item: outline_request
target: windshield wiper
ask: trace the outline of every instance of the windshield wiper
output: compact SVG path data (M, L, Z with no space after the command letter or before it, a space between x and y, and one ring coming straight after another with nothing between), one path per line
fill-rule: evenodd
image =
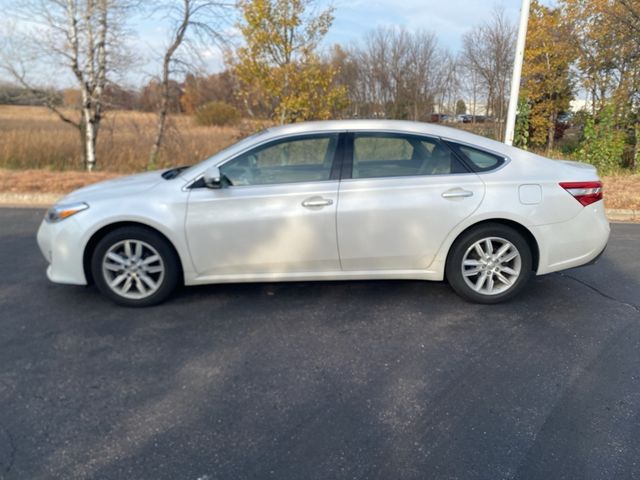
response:
M166 180L174 179L175 178L183 171L190 167L190 165L188 166L182 166L173 168L163 172L161 176Z

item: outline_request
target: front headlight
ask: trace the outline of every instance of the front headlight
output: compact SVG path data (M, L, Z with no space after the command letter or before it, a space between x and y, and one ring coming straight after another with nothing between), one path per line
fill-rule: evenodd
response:
M62 204L55 205L48 210L45 216L45 220L49 223L55 223L65 219L81 211L88 209L89 205L83 202L76 202L78 203Z

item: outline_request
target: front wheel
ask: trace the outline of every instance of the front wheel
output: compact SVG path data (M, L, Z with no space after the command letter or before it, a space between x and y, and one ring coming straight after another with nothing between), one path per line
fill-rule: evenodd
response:
M474 228L461 235L452 246L446 265L446 276L453 289L464 298L475 303L493 304L508 300L514 296L524 287L531 275L532 267L532 257L531 250L525 238L516 230L503 224L485 224Z
M98 288L102 293L117 303L127 306L138 307L149 306L159 303L168 297L176 287L180 278L179 263L172 247L164 238L151 230L141 227L131 226L117 229L109 233L99 241L93 253L91 265L93 277Z

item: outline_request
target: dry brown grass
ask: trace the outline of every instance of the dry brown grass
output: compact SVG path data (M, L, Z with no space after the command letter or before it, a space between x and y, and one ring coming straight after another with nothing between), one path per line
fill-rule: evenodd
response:
M0 169L0 193L47 193L64 194L87 185L119 176L120 174L112 172L61 171L41 170L12 170Z
M81 170L83 166L81 162L79 133L75 128L62 122L50 110L40 107L0 106L0 168L19 169ZM155 131L155 115L147 113L124 111L113 111L107 113L101 124L97 149L98 159L97 170L127 173L144 170ZM171 115L165 144L158 163L159 167L196 163L236 141L259 126L245 125L241 128L223 127L207 127L195 125L189 116Z
M144 170L154 132L155 118L152 114L123 111L109 112L103 122L98 145L99 163L97 172L89 173L83 172L79 154L79 141L77 131L59 120L54 114L41 107L0 106L0 192L30 193L66 193L82 186L123 174ZM174 165L192 164L212 154L262 126L245 124L241 128L196 126L188 116L172 116L166 145L161 154L159 167ZM605 201L608 208L631 209L640 209L640 175L605 176Z
M640 210L640 174L633 175L624 175L603 177L604 187L604 192L605 204L607 208L620 209L629 209Z
M41 170L12 170L0 169L0 193L50 193L63 194L84 186L100 181L116 177L119 173L111 172L59 171ZM640 210L640 175L604 177L605 201L607 208Z

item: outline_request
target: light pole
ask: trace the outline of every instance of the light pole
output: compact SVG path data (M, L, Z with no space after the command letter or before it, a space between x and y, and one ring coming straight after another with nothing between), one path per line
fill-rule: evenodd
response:
M529 14L530 6L530 0L522 0L516 48L513 71L509 103L505 129L505 144L512 145L514 139L516 115L517 111L520 83L525 47Z

